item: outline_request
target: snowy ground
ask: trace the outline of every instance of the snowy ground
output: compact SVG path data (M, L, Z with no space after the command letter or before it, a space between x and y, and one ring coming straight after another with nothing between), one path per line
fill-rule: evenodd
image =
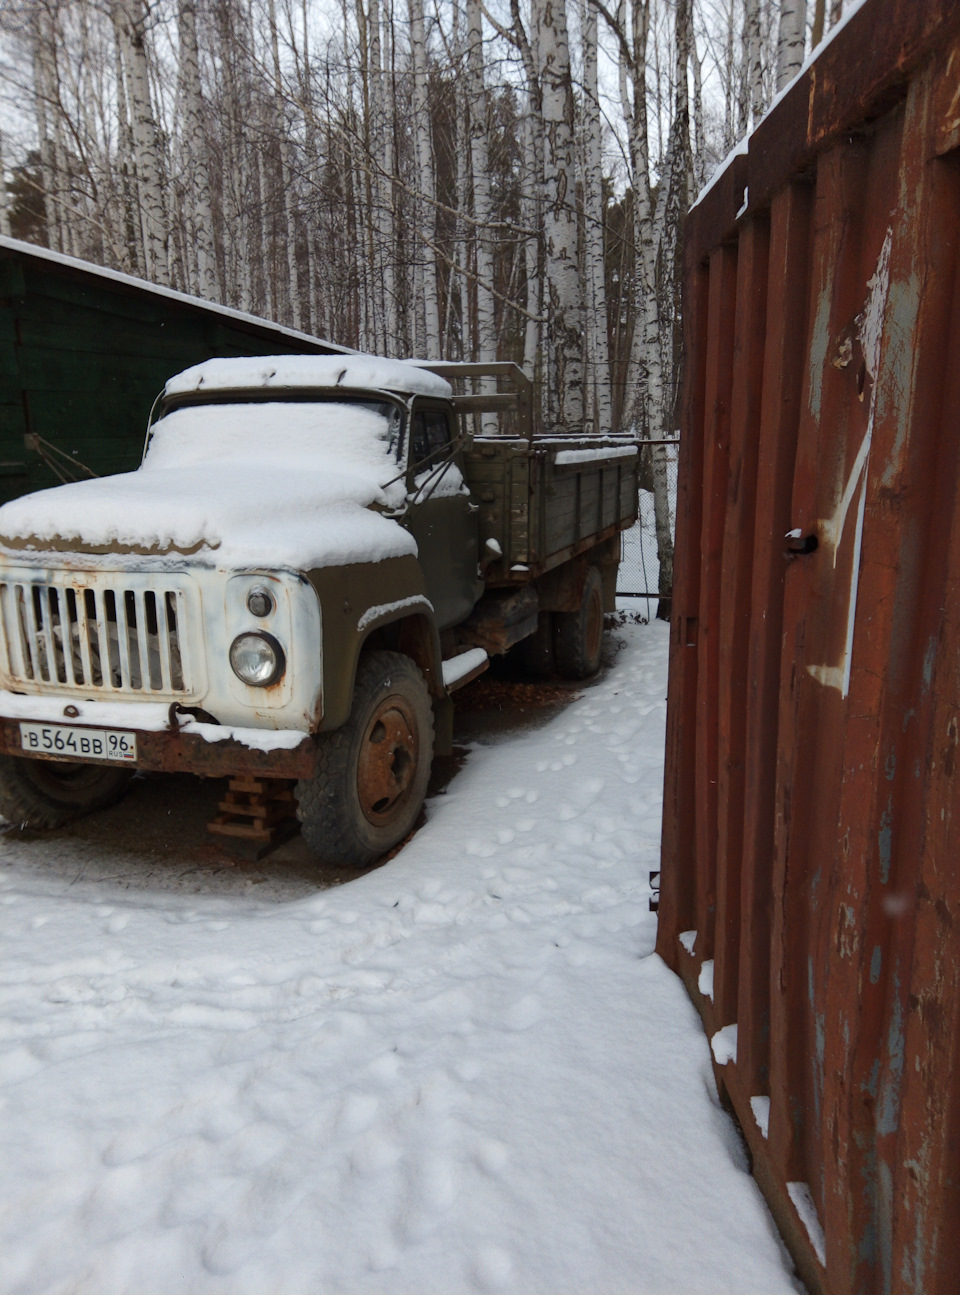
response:
M6 918L0 976L0 1291L22 1293L285 1295L491 1291L559 1295L775 1293L799 1290L730 1123L717 1104L705 1038L679 982L655 956L648 878L659 857L667 630L658 624L619 631L625 645L608 671L544 727L473 747L463 769L428 807L428 822L397 859L347 884L314 893L197 893L130 882L131 866L92 868L90 838L52 844L56 866L37 867L38 847L10 833L0 839L0 900Z

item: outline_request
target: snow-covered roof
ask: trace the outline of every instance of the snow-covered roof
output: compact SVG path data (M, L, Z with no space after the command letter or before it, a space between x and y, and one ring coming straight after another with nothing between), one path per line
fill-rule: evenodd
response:
M294 355L224 358L213 359L194 366L169 379L165 388L165 397L205 391L248 389L317 389L330 388L383 390L408 395L418 394L439 397L450 397L453 388L446 380L410 362L373 356L352 354L340 356Z
M305 342L313 346L321 345L339 354L353 354L350 349L258 316L225 306L80 259L65 255L37 245L5 236L0 236L0 247L41 260L68 267L188 305L210 311L234 321L255 325L259 328L272 331L292 341Z

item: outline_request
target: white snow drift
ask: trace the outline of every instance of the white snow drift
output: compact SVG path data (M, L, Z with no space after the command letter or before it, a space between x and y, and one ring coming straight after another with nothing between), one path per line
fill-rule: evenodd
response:
M14 832L0 839L0 901L5 913L0 1016L0 1290L100 1295L294 1295L498 1291L556 1295L777 1295L798 1290L729 1121L717 1103L706 1040L680 983L655 955L648 873L658 866L667 630L633 628L614 667L545 728L473 751L446 794L428 803L428 823L394 861L351 884L288 903L151 893L37 872Z

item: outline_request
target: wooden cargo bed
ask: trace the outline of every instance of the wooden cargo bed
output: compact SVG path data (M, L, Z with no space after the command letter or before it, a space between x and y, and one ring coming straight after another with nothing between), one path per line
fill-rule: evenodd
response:
M639 456L636 444L622 439L571 437L533 440L500 438L479 436L466 456L468 483L480 505L480 541L495 540L503 554L487 568L487 586L521 583L556 566L632 525L637 516Z

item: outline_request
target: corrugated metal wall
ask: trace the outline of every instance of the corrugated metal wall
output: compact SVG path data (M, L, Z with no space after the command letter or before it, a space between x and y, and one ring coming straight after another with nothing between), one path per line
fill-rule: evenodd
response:
M868 0L770 114L691 214L688 229L685 308L687 351L672 640L659 952L682 975L710 1033L736 1025L736 1057L716 1071L744 1129L760 1183L811 1290L956 1295L960 1280L960 748L960 5L950 0Z

